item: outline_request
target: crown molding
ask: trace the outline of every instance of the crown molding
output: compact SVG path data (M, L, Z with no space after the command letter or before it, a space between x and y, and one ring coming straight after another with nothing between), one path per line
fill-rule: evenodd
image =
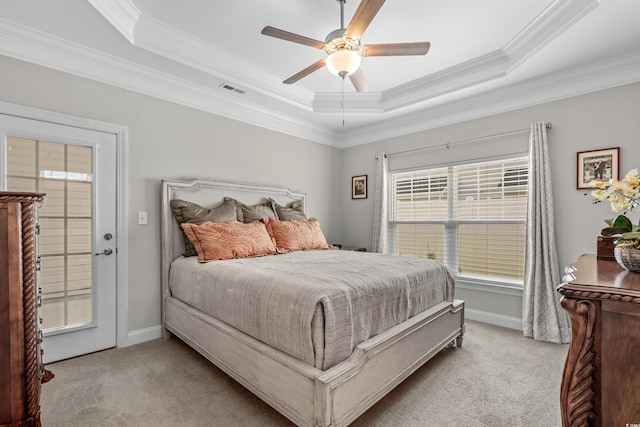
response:
M555 1L506 45L503 50L510 59L511 63L507 73L517 68L579 21L599 5L599 0L569 0L567 1Z
M354 98L360 94L351 94L350 98L345 97L345 107L348 112L389 112L415 104L431 100L446 94L507 76L523 64L542 48L550 43L600 4L597 0L570 0L554 2L502 48L465 62L390 89L381 93L376 103L369 99L367 105L360 105ZM316 95L313 105L314 111L335 112L340 110L339 94L323 94L320 96ZM352 110L353 106L358 110Z
M222 92L218 89L196 84L101 52L0 18L0 54L133 91L243 122L324 144L334 146L339 139L338 135L331 130L311 122L302 120L237 98L233 94Z
M134 33L137 21L140 17L141 13L134 3L129 0L88 0L91 5L102 15L128 40L133 44L135 40Z
M313 99L313 94L294 85L284 86L278 77L273 75L228 51L219 48L148 16L142 15L138 21L135 31L135 46L146 50L217 77L224 81L233 81L248 90L291 105L311 112L311 106Z
M506 66L510 58L506 56L503 50L498 50L421 78L395 88L384 93L382 111L393 111L414 104L431 100L440 96L502 77L506 75Z
M400 116L350 130L333 130L313 122L297 118L220 89L199 84L128 61L0 18L0 54L101 82L286 134L338 148L344 148L413 133L598 90L633 82L640 81L640 51L620 58L542 77L535 80L435 105L419 99L431 100L448 89L466 87L489 80L514 58L520 58L516 52L530 52L536 37L538 41L556 37L561 26L547 33L532 30L524 31L502 50L488 54L469 62L396 88L400 93L396 99L393 91L383 93L345 94L345 107L348 113L379 113L405 107L407 112ZM303 91L296 95L299 99L288 105L297 105L305 111L324 112L339 111L339 99L328 93L319 93L312 102ZM574 10L570 13L566 10L554 11L558 15L578 17L577 9L586 15L588 7L594 8L598 3L591 0L577 0L563 3L572 5ZM143 16L139 17L135 26L135 39L144 44L148 38L144 32L157 23L148 20ZM417 98L414 107L402 106L405 99L420 90L430 91L431 97ZM273 76L265 76L262 71L253 68L248 72L253 80L267 84ZM207 60L198 67L213 69L223 52L212 52L213 65ZM486 79L472 80L468 75L484 75ZM170 31L153 43L176 34ZM279 82L275 86L280 92L285 89ZM232 61L232 67L239 67L242 63ZM178 42L170 50L175 51Z
M344 93L344 102L342 102L341 95L332 93L320 92L315 95L313 106L313 111L317 113L333 113L342 111L342 105L344 105L344 110L349 113L381 113L385 112L380 107L382 104L381 98L383 94L370 92L364 93Z
M501 89L488 91L423 109L392 119L384 120L343 133L341 148L346 148L406 135L528 107L640 81L640 49L638 51L618 58L600 62L586 67L579 67L563 72L552 74L524 83L515 84Z
M368 113L388 112L433 99L445 94L506 76L599 5L598 0L556 0L509 42L503 48L433 74L395 87L374 96L365 97L360 94L348 94L345 98L345 110L349 112ZM92 5L136 46L225 80L237 82L242 87L262 95L307 111L322 112L338 112L342 109L341 94L319 93L315 95L295 85L283 85L278 77L270 74L228 51L219 48L170 26L147 15L138 13L135 21L123 19L118 20L113 18L122 16L113 11L126 10L133 6L129 0L90 0Z

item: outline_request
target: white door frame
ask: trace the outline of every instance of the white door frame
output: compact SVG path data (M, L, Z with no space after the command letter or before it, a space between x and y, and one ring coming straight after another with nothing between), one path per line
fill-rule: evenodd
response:
M90 130L114 134L117 140L116 169L116 240L118 244L116 259L116 343L117 347L125 347L129 345L128 332L128 200L128 127L124 126L31 107L0 101L0 114Z

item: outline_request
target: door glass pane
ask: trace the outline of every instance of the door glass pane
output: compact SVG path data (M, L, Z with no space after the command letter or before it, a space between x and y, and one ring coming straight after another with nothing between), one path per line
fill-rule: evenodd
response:
M41 231L38 242L41 267L38 280L42 291L42 314L44 331L92 323L93 318L92 259L93 162L91 148L15 137L7 137L7 191L33 191L46 193L45 202L39 210L39 222Z

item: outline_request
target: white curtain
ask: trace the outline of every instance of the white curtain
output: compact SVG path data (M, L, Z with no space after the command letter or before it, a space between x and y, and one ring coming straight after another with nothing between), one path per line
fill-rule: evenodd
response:
M373 252L388 253L388 175L389 171L388 166L388 157L386 153L382 152L376 155L377 162L375 188L373 236L372 249Z
M561 284L554 230L554 215L550 160L548 152L546 126L543 122L531 123L529 150L529 180L526 244L525 275L523 297L523 331L525 336L538 340L556 343L569 343L571 336L569 318L559 303L560 296L555 287Z

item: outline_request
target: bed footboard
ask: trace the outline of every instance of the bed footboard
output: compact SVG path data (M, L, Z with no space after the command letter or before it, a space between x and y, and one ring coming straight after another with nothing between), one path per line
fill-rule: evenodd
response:
M443 303L357 346L352 356L345 362L327 371L317 379L316 426L341 426L348 425L441 350L462 337L464 333L464 303L459 300L452 303Z
M169 297L166 302L165 327L298 426L342 426L350 423L441 350L460 338L464 332L464 305L462 301L444 302L382 333L359 345L349 359L324 372L260 342L213 318Z

